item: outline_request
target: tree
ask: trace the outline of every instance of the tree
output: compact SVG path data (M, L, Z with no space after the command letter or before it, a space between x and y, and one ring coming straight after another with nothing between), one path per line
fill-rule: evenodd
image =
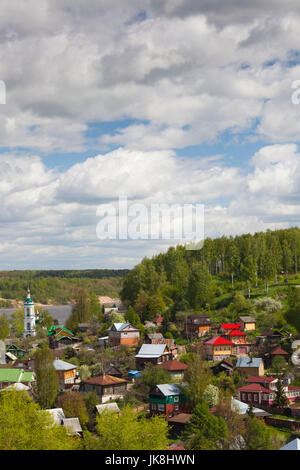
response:
M37 395L38 402L43 409L51 408L55 401L59 388L59 383L57 373L53 364L54 358L52 352L48 347L37 349L34 356L35 371L37 388Z
M168 439L167 435L168 431L168 425L166 419L158 416L148 419L141 416L128 406L125 406L120 414L105 409L97 419L96 431L99 436L96 438L85 432L85 444L87 449L98 450L163 450L167 449Z
M278 378L276 385L276 391L274 400L272 406L277 407L283 407L288 405L288 398L287 398L283 388L283 384L281 378Z
M74 417L78 417L82 427L86 425L89 420L89 418L86 407L85 401L82 395L78 392L66 391L59 395L56 401L57 407L62 408L66 417L69 418Z
M218 404L219 396L219 389L215 385L209 384L205 389L203 393L203 397L204 401L208 404L209 408L211 408Z
M264 423L255 417L247 417L247 426L245 434L243 436L245 440L246 448L248 450L270 450L271 446L271 435L270 431Z
M225 420L211 414L208 406L205 402L197 405L194 409L190 422L187 427L186 433L185 433L187 444L187 448L190 450L216 450L222 448L222 442L227 436L228 432Z
M198 403L201 403L203 399L203 394L206 388L210 383L212 379L212 375L211 371L207 362L201 359L201 357L197 354L193 354L189 363L189 366L185 373L184 380L186 383L185 392L191 405L194 406Z
M79 370L79 374L81 381L87 380L91 375L90 368L86 365L85 364L81 366Z
M6 314L3 313L0 317L0 340L4 340L4 339L8 338L8 337L10 333L10 326L9 321L6 315Z
M13 333L18 337L21 337L23 333L24 329L24 310L22 309L18 310L17 310L11 313L11 321Z
M245 446L245 442L243 436L246 430L244 416L240 414L239 408L232 405L232 398L231 393L220 391L220 398L219 402L216 406L215 411L215 416L222 417L225 421L228 429L228 433L222 441L222 450L242 450Z
M66 430L63 426L53 425L52 416L45 411L41 411L39 405L31 401L27 393L18 391L9 391L3 390L0 395L0 450L73 450L81 448L80 438L75 440L67 435Z
M286 361L285 360L282 356L275 356L272 361L271 368L271 369L272 374L278 377L284 372L285 372L288 366Z

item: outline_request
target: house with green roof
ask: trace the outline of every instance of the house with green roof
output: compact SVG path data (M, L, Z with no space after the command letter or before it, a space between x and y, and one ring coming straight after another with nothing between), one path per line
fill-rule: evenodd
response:
M20 383L27 386L31 387L35 381L35 375L33 371L24 371L24 369L1 368L0 371L0 389L2 389L13 384Z
M49 345L51 349L62 349L73 344L73 343L78 341L78 337L77 339L72 332L63 326L54 325L50 327L49 327L48 331Z

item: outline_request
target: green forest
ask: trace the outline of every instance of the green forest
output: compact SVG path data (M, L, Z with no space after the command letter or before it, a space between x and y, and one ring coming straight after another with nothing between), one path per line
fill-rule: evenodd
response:
M130 271L126 270L82 270L42 271L0 271L0 295L1 299L6 299L0 301L0 307L11 307L10 299L14 299L19 301L23 300L29 285L32 295L36 303L51 304L65 304L73 302L76 292L78 288L85 288L90 291L94 292L98 295L105 295L113 297L119 296L123 278Z
M269 318L261 316L261 326L278 327L286 326L300 332L300 290L295 287L300 284L298 269L300 258L300 228L285 229L248 234L232 237L223 236L215 239L206 238L202 248L198 250L187 250L185 246L170 247L166 253L159 254L150 259L146 258L129 272L125 278L120 297L132 306L142 321L150 321L159 313L164 313L164 317L171 321L178 319L180 312L194 311L199 312L210 312L213 320L234 321L239 313L253 314L267 311L262 305L265 298L267 303L278 302L269 308L277 313Z

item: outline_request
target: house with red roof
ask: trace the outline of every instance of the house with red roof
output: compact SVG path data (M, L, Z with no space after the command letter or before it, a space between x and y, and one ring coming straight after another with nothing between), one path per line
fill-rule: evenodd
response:
M170 373L173 379L180 381L183 380L185 370L187 370L188 366L184 363L180 362L176 360L170 360L168 361L163 363L158 367L160 367Z
M242 325L242 323L221 323L219 330L219 334L220 334L227 337L232 331L240 330Z
M277 385L278 379L273 377L260 376L258 377L254 376L247 379L248 384L238 389L239 397L240 400L246 403L261 404L272 405L276 395ZM300 387L298 387L287 385L283 385L283 389L287 398L288 398L289 402L294 402L300 399Z
M205 354L207 360L211 360L218 361L226 358L234 354L234 343L231 341L220 336L211 339L203 343L205 348Z
M270 366L271 366L272 362L275 357L281 357L285 360L288 361L289 355L289 353L284 350L279 346L275 348L268 353L265 354L265 360L267 365Z
M161 325L163 321L163 317L161 315L157 315L152 321L154 323L158 326L160 326Z
M251 346L251 344L247 342L246 338L246 334L242 331L238 330L232 330L227 336L226 334L226 338L229 339L235 344L234 349L234 354L237 356L245 355L249 354Z

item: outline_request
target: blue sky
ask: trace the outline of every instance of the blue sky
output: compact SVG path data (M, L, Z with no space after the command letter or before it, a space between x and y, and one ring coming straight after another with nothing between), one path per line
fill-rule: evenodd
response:
M99 239L97 232L99 213L108 207L117 209L119 195L127 196L132 212L140 204L144 208L137 218L141 228L154 229L147 214L153 204L205 204L204 236L232 235L299 225L299 163L300 105L293 103L292 96L300 76L299 26L300 7L290 0L283 5L279 0L255 0L248 4L238 0L201 2L194 0L145 0L142 10L139 0L77 0L51 0L30 1L11 0L0 4L0 79L6 83L6 104L0 104L0 194L1 200L0 227L0 269L131 268L143 258L164 250L179 240Z

